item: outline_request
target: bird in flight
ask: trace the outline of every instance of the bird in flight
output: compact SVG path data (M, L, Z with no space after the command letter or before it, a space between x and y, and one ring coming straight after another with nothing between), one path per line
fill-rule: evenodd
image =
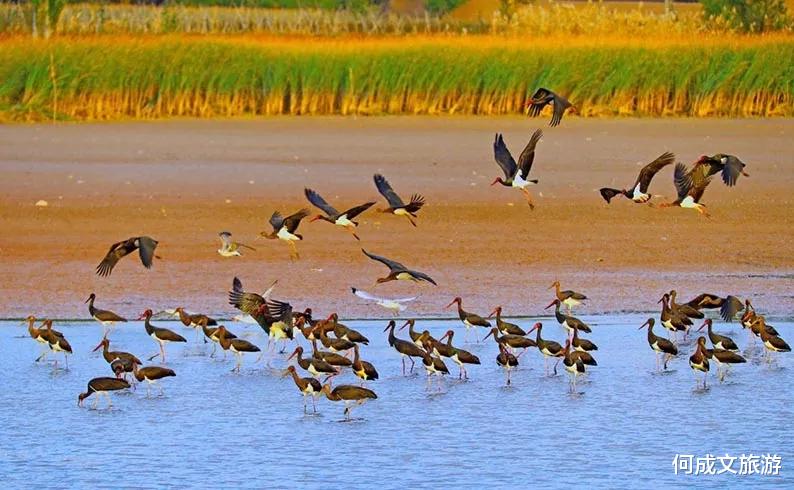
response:
M683 208L693 209L697 210L700 214L706 217L711 217L706 209L704 204L700 203L706 188L711 183L711 178L704 169L706 167L699 167L697 164L688 170L684 164L680 162L676 164L674 175L674 182L678 195L676 201L661 204L660 207L668 207L679 206Z
M526 198L530 209L534 209L534 204L527 187L538 183L537 179L527 179L529 173L532 167L535 155L535 149L538 142L543 134L539 128L532 135L529 141L520 155L517 164L506 145L501 134L496 134L493 146L495 160L505 174L505 178L498 177L493 181L491 185L500 184L504 186L516 188L522 191Z
M323 220L345 228L358 240L360 239L355 232L358 224L354 219L359 215L376 203L373 201L351 208L343 212L340 212L323 199L318 193L311 189L306 188L304 191L307 198L311 204L323 211L325 215L319 214L313 217L310 221Z
M665 152L653 161L642 168L637 179L634 184L631 191L626 189L602 188L598 191L608 204L616 196L621 195L637 203L647 203L653 196L648 192L649 186L653 178L660 170L674 162L675 157L673 153L669 152Z
M141 262L147 269L152 267L153 258L162 258L154 254L159 242L147 236L140 236L138 237L132 237L120 242L114 243L96 269L96 274L103 277L109 276L119 260L138 249Z
M530 116L535 117L539 115L545 106L551 104L553 110L551 119L549 125L553 127L559 125L565 111L569 109L570 113L577 113L578 111L574 105L570 103L567 99L545 88L539 88L533 95L530 100L530 104L528 108Z
M413 218L417 218L417 213L425 203L424 197L418 194L413 194L407 204L396 193L384 176L377 174L373 176L375 184L380 194L384 196L389 206L388 208L379 208L378 211L384 213L390 213L399 216L405 216L413 226L417 226Z
M219 233L219 235L222 245L217 251L222 257L228 257L241 256L240 248L243 248L255 251L256 249L243 243L232 241L232 233L224 231Z
M299 256L295 242L302 240L303 236L296 233L298 227L302 219L306 218L311 213L305 208L285 218L277 211L273 213L269 221L274 231L269 233L262 231L259 236L269 239L279 239L285 242L289 245L291 250L290 257L293 261L299 259Z
M365 291L352 287L351 289L353 294L363 299L374 302L376 304L391 311L396 316L401 312L407 309L406 303L416 300L418 296L402 298L392 298L394 299L379 297L371 294Z
M362 249L362 252L368 257L373 260L380 262L388 267L390 271L388 275L382 278L377 279L376 284L396 280L410 280L416 282L425 281L437 285L437 283L427 274L417 271L409 269L400 263L377 255L368 253L366 250Z
M744 170L746 166L742 161L735 156L723 154L716 154L712 156L703 156L696 162L695 167L701 171L708 177L720 173L723 181L727 186L731 187L735 185L740 175L749 177L749 174Z

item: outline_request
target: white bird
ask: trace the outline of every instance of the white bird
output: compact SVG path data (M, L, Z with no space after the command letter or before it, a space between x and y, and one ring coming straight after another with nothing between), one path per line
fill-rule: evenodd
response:
M356 296L364 299L372 301L384 308L391 310L396 317L399 312L405 311L408 307L404 303L410 302L416 300L418 296L403 298L396 298L392 299L379 297L353 287L351 289Z
M237 242L231 241L232 233L224 231L218 234L222 243L222 247L216 251L223 257L228 257L241 256L240 248L246 248L250 250L255 251L253 247Z

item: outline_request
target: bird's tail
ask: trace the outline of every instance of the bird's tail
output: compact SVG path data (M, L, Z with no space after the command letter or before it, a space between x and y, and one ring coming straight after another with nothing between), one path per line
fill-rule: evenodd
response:
M611 188L601 188L599 191L604 200L608 203L610 203L612 198L613 198L617 195L622 194L622 191L617 189Z
M534 184L538 184L539 180L537 179L531 179L533 180L528 180L529 183Z

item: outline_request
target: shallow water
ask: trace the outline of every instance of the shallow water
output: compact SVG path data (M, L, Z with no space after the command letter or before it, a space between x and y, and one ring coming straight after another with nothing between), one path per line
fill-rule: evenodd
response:
M319 400L320 416L304 416L301 397L291 379L247 357L241 375L231 373L232 359L223 362L206 357L208 345L197 344L193 332L176 323L157 322L183 334L190 343L167 346L168 364L178 375L163 382L166 396L147 399L143 384L135 392L112 394L113 409L77 409L77 396L91 377L113 375L103 359L90 351L102 337L97 323L56 325L74 346L68 370L53 372L51 365L35 364L38 347L19 323L0 323L0 370L4 375L0 398L0 474L8 487L106 487L127 484L140 489L167 486L345 487L400 486L466 487L586 483L593 488L672 486L780 488L794 483L788 464L793 455L792 392L789 386L794 354L779 354L773 367L760 363L761 344L750 350L748 364L735 366L725 384L718 384L712 372L707 390L697 390L687 359L695 344L684 345L668 373L657 375L645 332L636 330L644 316L590 317L599 366L578 382L576 394L570 394L567 374L545 378L542 358L536 350L525 353L508 389L501 369L494 363L497 350L494 342L464 346L481 357L483 365L469 367L471 380L459 382L455 365L448 362L452 375L441 383L442 391L428 390L424 374L401 377L399 356L388 347L382 322L349 322L372 340L361 354L378 368L381 379L369 384L380 398L353 410L354 421L342 424L342 405ZM774 453L782 457L781 476L689 476L673 474L673 455L738 455ZM129 351L141 357L156 353L156 346L137 321L113 331L111 349ZM456 343L462 342L464 334L459 322L430 321L417 324L439 336L449 327L456 329ZM257 326L230 324L229 328L261 346L265 344ZM717 331L733 336L744 350L748 334L738 325L717 325ZM544 338L564 341L564 331L551 320L545 320ZM794 340L793 323L773 322L785 339ZM358 381L347 372L335 384ZM274 360L275 367L285 367L284 354Z

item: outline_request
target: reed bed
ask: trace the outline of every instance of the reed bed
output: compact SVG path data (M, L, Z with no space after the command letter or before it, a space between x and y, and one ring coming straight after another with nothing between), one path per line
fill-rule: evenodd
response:
M279 9L171 6L165 7L121 5L71 4L64 7L55 31L64 35L129 34L250 34L340 36L353 34L374 36L424 34L489 34L538 35L557 34L580 35L635 35L646 37L692 34L709 30L723 30L721 26L702 22L700 9L687 4L678 9L676 16L667 16L655 10L641 7L630 8L598 3L565 4L552 2L516 8L510 13L495 11L464 20L430 15L416 16L384 14L377 10L357 11L318 9ZM24 5L0 4L0 34L25 34L30 30L24 15Z
M0 117L9 120L95 120L176 117L225 117L254 115L391 114L473 114L494 115L523 113L529 97L538 86L550 86L570 96L583 115L684 116L791 116L794 93L794 44L783 38L750 38L725 42L718 38L698 44L657 42L633 48L615 42L592 45L583 41L562 47L554 36L545 40L506 39L501 37L456 38L372 39L325 40L244 37L234 38L179 37L115 38L111 44L98 37L32 41L28 37L7 39L0 50Z

